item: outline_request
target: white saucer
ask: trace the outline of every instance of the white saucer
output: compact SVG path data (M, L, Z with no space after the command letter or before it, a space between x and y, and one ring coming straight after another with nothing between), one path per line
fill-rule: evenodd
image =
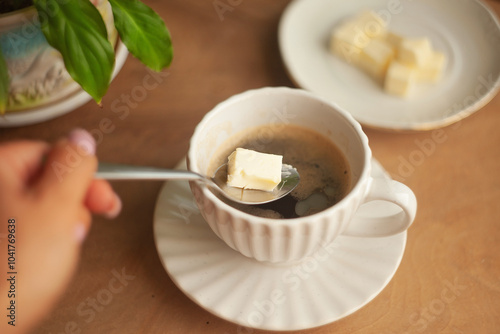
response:
M72 111L91 100L92 98L89 94L80 88L75 93L56 102L41 106L35 109L31 109L27 111L19 111L7 113L0 117L0 128L5 127L13 127L29 125L38 123L52 119ZM115 52L115 65L112 76L112 80L116 76L124 64L128 55L128 51L125 45L120 41L118 40Z
M325 97L353 115L360 123L372 127L393 130L425 130L445 126L468 116L488 103L500 89L500 23L491 10L479 0L429 0L390 2L383 0L361 0L353 1L331 0L294 0L283 13L279 29L279 44L284 63L293 81L299 86ZM442 80L435 84L418 86L411 97L405 99L386 94L381 86L359 69L331 54L328 47L330 34L333 27L344 19L356 14L365 9L371 9L390 19L388 29L409 37L429 37L434 48L443 52L449 60Z
M268 265L246 257L233 250L215 235L198 211L187 182L183 181L170 181L165 183L159 195L154 216L154 233L157 250L164 267L176 285L190 298L200 306L219 317L242 326L268 330L298 330L320 326L340 319L356 311L376 297L389 282L400 264L406 243L406 232L387 238L363 238L341 237L300 263L287 266ZM373 202L361 209L363 215L386 213L391 209L386 203ZM388 177L382 167L374 160L373 175Z

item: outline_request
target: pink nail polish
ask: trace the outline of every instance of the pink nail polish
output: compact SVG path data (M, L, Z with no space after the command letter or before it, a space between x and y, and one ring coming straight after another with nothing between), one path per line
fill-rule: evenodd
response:
M115 194L115 199L113 207L109 209L105 214L104 212L104 216L109 219L113 219L117 217L121 211L122 207L122 203L120 198Z
M69 141L73 143L79 147L85 154L90 155L94 155L96 151L96 143L94 137L90 133L83 129L78 128L71 131L68 136Z
M75 226L75 230L74 231L76 240L80 243L82 243L85 239L87 235L87 231L84 225L85 224L79 223Z

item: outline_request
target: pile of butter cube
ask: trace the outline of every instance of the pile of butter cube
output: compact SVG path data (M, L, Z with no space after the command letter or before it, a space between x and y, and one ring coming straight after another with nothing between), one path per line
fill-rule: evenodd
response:
M416 84L423 83L435 83L441 78L446 62L446 58L444 54L433 49L428 38L406 38L388 30L386 22L373 11L364 11L356 16L344 22L332 31L330 42L330 51L350 63L357 66L382 83L386 92L391 94L408 97Z

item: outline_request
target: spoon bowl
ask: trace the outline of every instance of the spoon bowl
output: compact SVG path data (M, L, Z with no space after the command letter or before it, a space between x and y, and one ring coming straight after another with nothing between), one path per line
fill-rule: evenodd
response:
M188 171L129 165L100 162L95 177L110 180L189 180L203 182L212 189L226 198L234 202L247 205L255 205L267 203L277 200L285 196L293 190L297 186L300 181L300 176L296 169L290 165L282 164L281 181L272 192L258 190L237 188L228 186L226 182L227 178L227 164L221 165L216 171L214 176L210 178L197 173Z

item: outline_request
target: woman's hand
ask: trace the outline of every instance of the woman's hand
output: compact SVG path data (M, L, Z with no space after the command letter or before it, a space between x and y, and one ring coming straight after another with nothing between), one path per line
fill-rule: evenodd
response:
M93 179L97 164L95 153L95 141L89 133L83 130L75 130L66 138L62 139L52 146L44 142L22 141L0 144L0 309L4 310L1 315L0 333L22 333L30 329L48 313L66 287L76 267L79 255L80 247L90 227L92 213L101 214L111 218L115 217L121 209L121 202L107 181ZM8 245L15 246L15 260L14 269L8 267ZM15 327L8 323L13 318L5 317L13 300L15 304ZM10 235L7 228L9 221L14 222L15 232ZM8 297L14 281L15 297ZM8 281L13 275L15 280ZM15 275L6 274L14 271Z

